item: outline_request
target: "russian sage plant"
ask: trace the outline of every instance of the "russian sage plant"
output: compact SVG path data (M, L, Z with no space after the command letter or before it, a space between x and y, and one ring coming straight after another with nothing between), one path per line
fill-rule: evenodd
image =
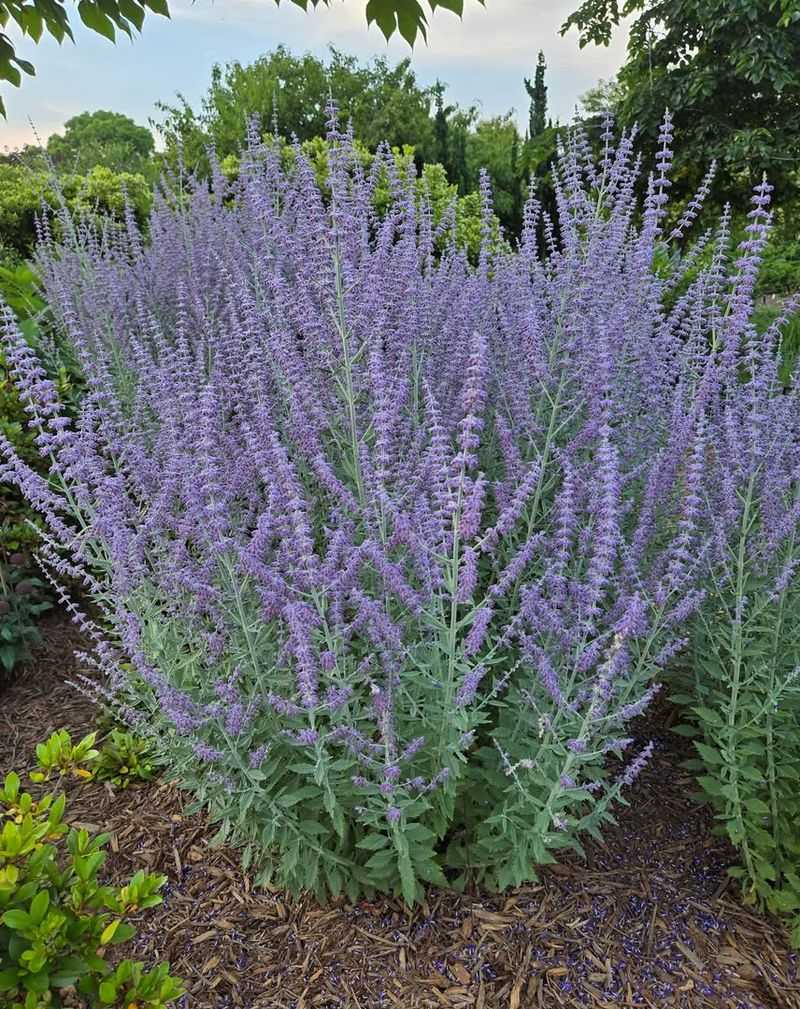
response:
M706 345L703 381L706 419L695 435L695 465L686 470L693 500L692 539L703 544L699 583L705 599L691 626L690 672L677 699L687 706L691 722L679 730L695 739L700 784L716 810L719 828L740 851L742 863L730 872L741 881L746 900L794 916L793 941L800 945L800 804L797 793L800 780L800 602L798 523L800 519L800 406L795 385L785 390L781 366L780 327L795 309L798 299L790 300L781 319L760 337L752 324L753 294L759 263L769 235L769 187L765 182L756 190L745 241L738 248L733 287L722 313L716 306L710 344ZM711 294L709 305L718 301L719 285Z
M5 477L19 485L48 523L41 559L54 578L80 578L102 614L101 627L72 609L91 637L106 692L222 825L267 880L323 893L396 891L413 903L425 882L505 886L535 877L536 866L599 832L650 754L650 745L635 747L629 725L657 693L664 668L686 642L686 623L703 603L700 566L711 537L696 528L697 492L692 479L714 434L706 374L718 365L713 333L738 296L721 256L665 311L664 294L677 281L652 270L655 254L681 237L699 211L706 185L669 235L665 227L672 138L668 119L643 207L637 207L634 137L605 128L597 161L580 129L566 136L556 177L558 221L529 199L520 247L513 254L493 240L490 187L482 182L484 246L474 266L456 246L452 213L439 222L386 150L365 173L349 139L332 124L326 193L299 148L288 174L273 148L251 144L233 181L217 170L209 185L189 182L156 200L145 243L130 215L125 232L73 221L67 244L44 243L38 264L57 323L81 362L89 391L75 423L66 418L51 384L6 312L3 343L51 475L42 479L5 445ZM375 213L373 190L388 179L393 202L383 215Z

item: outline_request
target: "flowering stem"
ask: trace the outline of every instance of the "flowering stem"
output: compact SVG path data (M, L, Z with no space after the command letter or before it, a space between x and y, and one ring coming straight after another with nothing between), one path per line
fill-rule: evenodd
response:
M353 468L359 504L363 508L365 501L355 403L355 395L353 379L353 364L350 351L340 257L337 251L334 255L335 289L336 297L336 326L341 342L344 366L344 392L347 409Z
M751 510L755 479L754 473L749 480L744 503L736 560L735 610L731 628L732 677L727 717L726 755L732 792L733 818L737 827L748 876L751 881L755 881L755 870L745 825L738 776L738 759L736 755L738 702L743 668L744 644L742 627L746 570L746 551L747 535L751 522Z

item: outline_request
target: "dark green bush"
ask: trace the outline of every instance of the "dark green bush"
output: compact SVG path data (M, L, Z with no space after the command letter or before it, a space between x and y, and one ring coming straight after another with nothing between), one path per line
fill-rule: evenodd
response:
M52 606L46 595L46 585L38 578L31 575L27 556L16 551L4 558L0 554L0 674L10 674L19 660L28 657L30 646L41 639L37 624L39 617Z

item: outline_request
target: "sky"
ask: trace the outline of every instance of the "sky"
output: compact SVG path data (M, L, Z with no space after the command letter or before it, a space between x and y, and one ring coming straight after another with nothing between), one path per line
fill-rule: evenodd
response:
M24 78L21 89L0 85L9 118L0 122L0 149L14 149L61 130L66 119L81 112L107 109L127 114L143 125L158 117L156 101L171 103L178 91L196 108L208 86L212 64L237 60L245 64L282 43L297 54L307 51L324 57L329 43L364 60L381 54L396 62L410 53L408 45L397 37L387 44L376 25L366 28L365 0L332 0L331 6L306 13L287 0L278 7L270 0L171 0L171 20L147 13L142 34L129 41L124 35L115 45L81 26L75 7L68 5L76 42L59 45L46 35L38 45L9 31L18 55L36 64L36 78ZM418 40L411 57L419 81L425 85L441 78L448 86L447 99L463 105L478 104L483 116L498 115L514 109L521 126L526 122L528 102L522 77L532 77L538 49L546 53L549 114L564 121L570 118L581 95L600 80L612 77L623 62L626 38L620 29L609 48L590 46L580 50L574 29L561 38L558 28L580 0L486 0L486 6L466 0L463 21L441 9L430 19L427 45Z

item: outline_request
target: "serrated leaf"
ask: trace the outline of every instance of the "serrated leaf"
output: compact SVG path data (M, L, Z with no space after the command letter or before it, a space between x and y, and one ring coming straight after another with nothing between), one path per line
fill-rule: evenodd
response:
M720 729L726 725L718 712L704 705L700 705L692 707L692 710L701 720L707 724Z
M695 741L694 745L698 752L705 762L717 766L724 764L724 760L722 756L717 750L710 746L699 741Z
M299 827L306 835L319 836L324 835L329 833L329 828L318 822L310 820L304 820L299 823Z
M374 833L368 835L355 844L357 848L369 851L375 851L386 847L389 843L389 838L382 834Z
M772 893L770 899L771 909L780 913L790 913L800 909L800 897L796 894L790 891L784 890L779 890Z
M284 808L289 808L308 798L314 798L319 796L320 790L316 786L308 785L289 793L285 793L276 800L278 805Z
M365 864L365 868L371 870L376 873L384 873L396 862L396 856L393 850L389 849L384 849L374 853Z
M716 778L706 775L698 776L698 782L707 794L718 797L723 794L724 785Z
M401 886L403 897L409 908L413 906L416 898L416 879L412 863L410 857L407 852L400 855L398 862L398 866L401 879Z

